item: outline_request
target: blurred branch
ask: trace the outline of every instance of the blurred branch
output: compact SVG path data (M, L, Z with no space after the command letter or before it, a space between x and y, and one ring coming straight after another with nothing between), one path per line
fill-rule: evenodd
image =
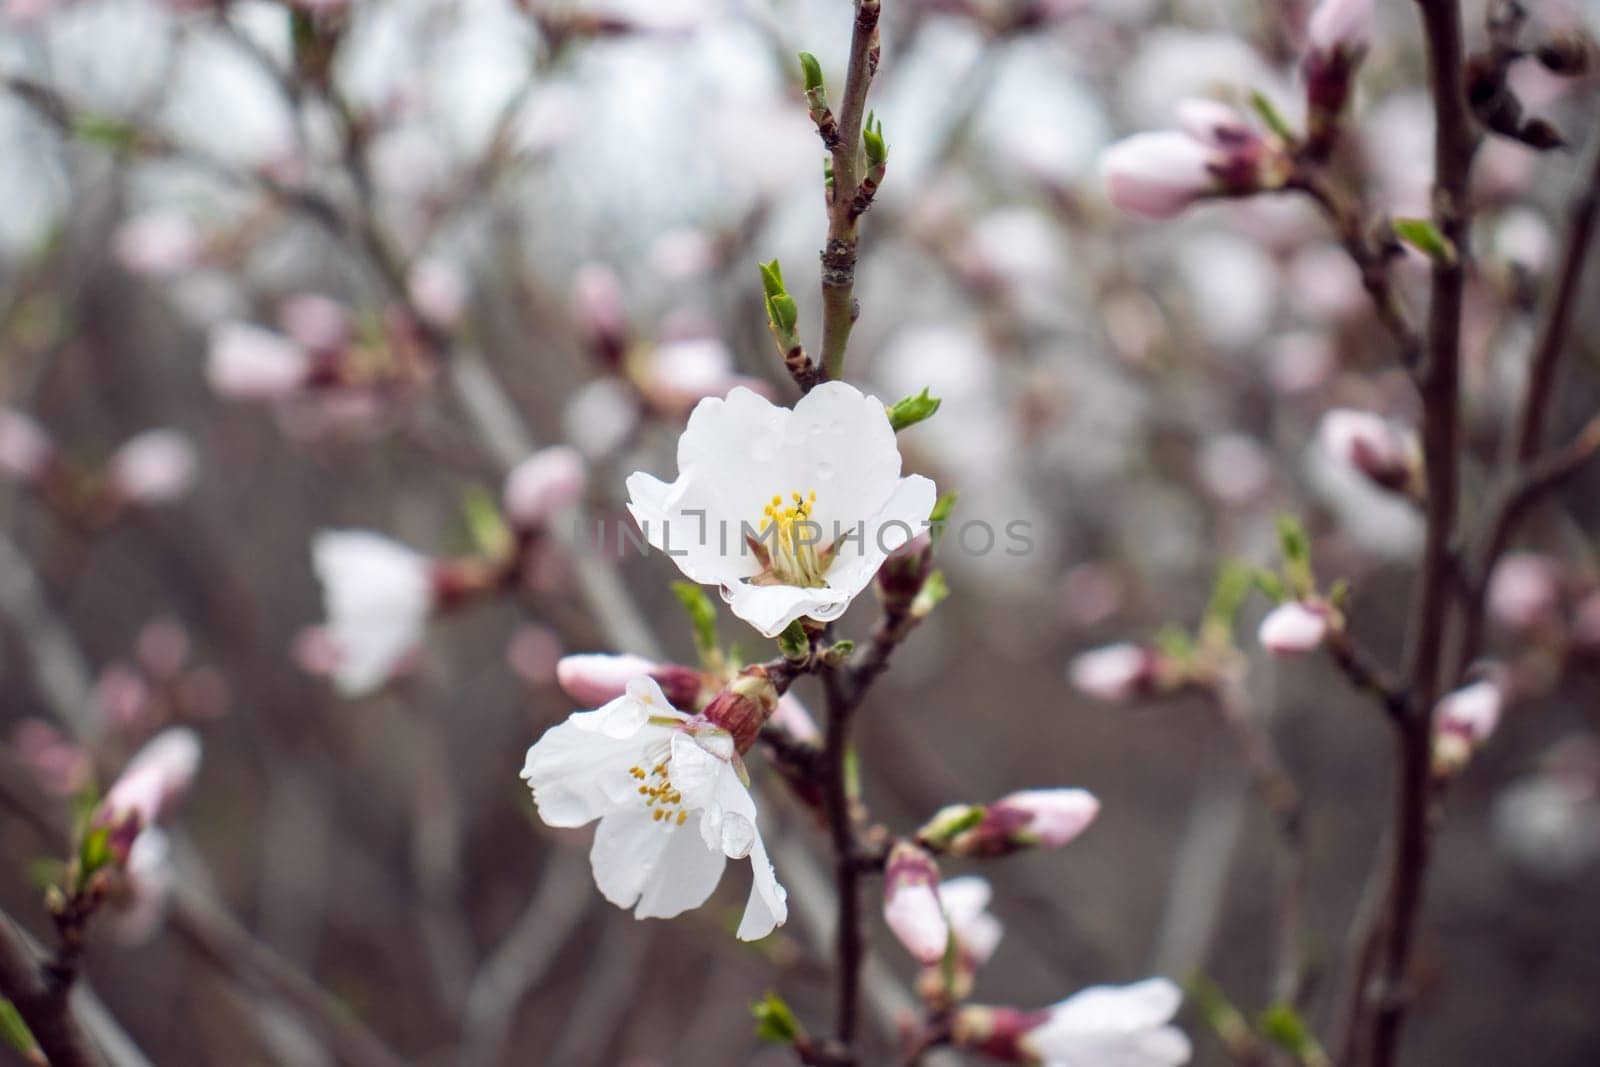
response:
M10 917L0 910L0 991L15 1007L29 1028L52 1067L98 1067L105 1062L88 1038L70 1007L71 980L57 975L46 961L34 951Z
M464 1067L490 1067L501 1062L516 1010L527 993L537 986L560 950L576 932L591 899L586 891L590 877L585 864L568 852L558 851L553 862L546 867L537 892L515 924L474 976L466 994L465 1021L461 1061Z

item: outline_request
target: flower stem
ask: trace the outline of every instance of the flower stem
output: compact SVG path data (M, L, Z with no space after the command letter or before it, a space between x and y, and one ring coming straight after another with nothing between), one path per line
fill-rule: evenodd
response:
M855 1045L859 1008L859 990L863 951L860 909L860 866L857 862L852 800L848 778L849 731L855 704L843 691L838 669L826 669L822 675L827 701L827 715L824 750L825 802L834 860L837 899L835 1037L838 1045L833 1062L844 1065L858 1063Z

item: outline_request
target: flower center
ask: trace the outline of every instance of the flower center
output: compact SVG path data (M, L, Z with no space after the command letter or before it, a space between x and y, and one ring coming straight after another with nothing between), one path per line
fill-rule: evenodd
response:
M667 761L661 761L647 772L641 765L634 765L629 770L630 775L639 782L637 791L644 799L644 806L652 811L652 820L667 825L684 825L689 813L681 806L683 797L671 783Z
M782 495L774 495L764 509L760 533L760 546L768 555L768 565L773 577L785 584L803 587L819 587L825 585L824 576L829 562L826 550L819 552L818 547L823 535L820 525L811 519L816 504L816 493L814 489L805 494L793 491L790 503L785 504Z

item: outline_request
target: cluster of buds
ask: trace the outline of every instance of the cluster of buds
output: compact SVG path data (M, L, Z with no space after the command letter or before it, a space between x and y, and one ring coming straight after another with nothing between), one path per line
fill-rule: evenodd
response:
M215 668L190 664L191 641L187 630L173 619L157 619L146 624L139 633L132 662L114 661L103 670L95 686L95 708L104 721L122 734L145 731L174 723L200 721L218 717L227 711L229 694L225 679Z
M326 296L303 292L284 301L278 309L278 331L237 321L215 326L209 340L206 372L211 388L226 399L279 404L294 420L289 426L310 436L336 429L362 428L380 420L394 400L430 380L435 368L429 331L459 311L459 286L443 278L438 268L420 269L411 282L423 299L414 310L395 308L360 327L347 307Z
M1322 0L1312 14L1307 26L1305 50L1302 57L1301 69L1305 82L1308 109L1306 151L1315 158L1323 158L1330 152L1336 140L1350 98L1354 76L1370 46L1375 22L1374 0Z
M1035 847L1058 848L1074 840L1095 820L1101 807L1097 798L1086 790L1071 788L1025 790L1013 793L987 805L960 804L943 807L917 833L917 841L934 850L953 855L992 857Z
M1498 725L1508 698L1509 678L1503 670L1490 667L1481 678L1447 694L1438 702L1433 711L1433 774L1442 781L1453 778L1463 770L1473 755L1493 734Z
M1384 490L1420 499L1426 490L1419 447L1413 434L1401 430L1380 416L1370 412L1348 409L1334 409L1324 415L1316 433L1319 445L1328 457L1341 467L1354 472Z
M913 842L899 841L891 849L886 860L883 915L892 934L922 967L917 980L918 995L935 1011L946 1011L970 995L977 971L990 959L1003 935L1003 926L987 909L992 894L988 881L972 875L942 882L932 855Z
M13 409L0 408L0 470L39 496L64 520L87 530L103 529L132 509L162 505L183 497L194 484L198 464L195 447L186 435L174 429L152 429L131 437L117 448L99 470L84 467L69 459L34 419Z
M1125 211L1153 218L1170 218L1202 198L1240 196L1282 188L1292 173L1292 162L1279 140L1254 128L1238 112L1216 101L1196 98L1183 101L1176 110L1180 129L1136 134L1110 147L1102 157L1101 168L1110 201Z

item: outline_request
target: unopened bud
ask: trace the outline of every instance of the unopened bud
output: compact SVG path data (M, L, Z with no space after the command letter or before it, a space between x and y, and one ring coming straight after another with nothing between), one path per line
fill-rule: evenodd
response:
M703 714L709 721L727 731L733 738L738 752L745 753L753 746L761 727L776 710L779 698L778 690L764 667L754 666L744 670L710 701Z
M997 856L1032 847L1060 847L1074 840L1095 820L1101 805L1095 796L1084 789L1062 788L1019 791L1009 795L987 806L975 824L957 834L949 841L948 850L956 855Z
M1263 618L1258 631L1258 640L1268 651L1281 656L1299 655L1313 651L1322 645L1330 628L1330 617L1327 607L1294 600L1277 606Z
M1556 617L1560 604L1560 582L1557 567L1550 559L1534 553L1520 552L1504 556L1495 567L1490 578L1486 598L1488 612L1495 621L1511 630L1522 631L1530 630Z
M183 215L166 211L155 211L130 218L119 226L112 239L113 253L126 269L137 274L166 279L181 275L196 265L202 249L202 241L193 223Z
M1397 492L1411 492L1420 480L1416 453L1411 441L1377 414L1350 409L1334 409L1324 415L1317 434L1322 449L1338 464L1361 474L1382 488Z
M183 727L172 727L157 735L135 754L101 802L95 822L113 828L122 845L129 846L139 831L152 825L188 791L198 771L201 755L200 739L193 730ZM119 861L126 861L126 848L118 851Z
M580 269L574 281L572 293L577 327L602 364L611 368L620 367L627 346L628 332L627 316L619 280L610 268L597 264L590 264Z
M1485 743L1497 727L1503 710L1505 696L1502 684L1496 678L1487 678L1451 692L1440 700L1434 710L1434 771L1441 777L1451 777L1462 769L1475 751Z
M1118 643L1089 651L1074 658L1069 667L1069 678L1079 690L1096 699L1110 703L1120 703L1154 691L1158 680L1159 656L1154 650L1129 643Z
M524 529L546 526L564 512L577 504L586 489L587 476L584 462L577 450L567 446L556 446L541 450L518 464L506 479L503 495L504 512L514 525Z
M932 568L932 545L930 535L925 531L905 543L889 555L878 572L877 579L878 588L887 612L894 613L905 613L922 589Z
M950 930L938 893L939 873L931 855L915 844L902 841L896 843L889 854L885 870L884 918L892 932L910 954L925 966L941 961L949 944Z
M1177 115L1181 130L1138 133L1110 147L1101 158L1101 170L1110 200L1125 211L1155 218L1172 217L1202 197L1217 195L1237 196L1282 186L1288 169L1284 158L1239 115L1218 102L1193 98L1179 104Z
M305 350L289 338L255 326L235 322L224 324L213 331L209 346L206 371L208 382L219 395L235 399L252 400L274 400L292 396L306 385L312 371L312 360Z
M563 656L556 665L556 679L559 686L575 703L587 707L598 707L623 695L629 682L641 676L648 676L655 680L671 704L679 709L692 709L698 706L704 677L697 670L677 664L661 664L633 654L616 655L592 653Z

